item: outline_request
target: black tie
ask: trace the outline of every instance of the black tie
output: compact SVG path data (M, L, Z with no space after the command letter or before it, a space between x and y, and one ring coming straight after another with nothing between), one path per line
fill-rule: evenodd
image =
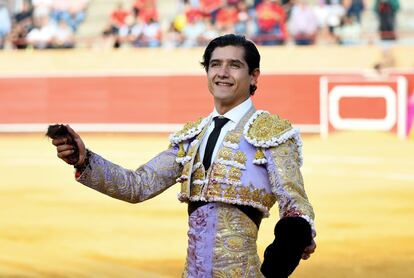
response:
M206 171L210 167L212 155L217 141L221 130L222 128L229 120L228 118L223 117L219 116L221 117L215 117L214 119L215 125L213 130L209 136L204 154L203 161L203 165Z

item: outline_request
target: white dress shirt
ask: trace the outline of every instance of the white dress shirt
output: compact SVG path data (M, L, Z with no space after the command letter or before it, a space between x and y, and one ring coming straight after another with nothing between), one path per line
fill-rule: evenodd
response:
M246 114L253 104L250 97L247 100L232 109L223 115L221 115L229 119L229 120L222 128L216 144L213 152L211 161L213 162L215 158L219 148L227 132L234 129L243 116ZM214 128L214 121L211 121L210 125L207 130L201 142L199 150L200 157L200 161L203 161L205 151L207 143L208 138ZM214 107L214 111L208 117L213 118L220 115Z

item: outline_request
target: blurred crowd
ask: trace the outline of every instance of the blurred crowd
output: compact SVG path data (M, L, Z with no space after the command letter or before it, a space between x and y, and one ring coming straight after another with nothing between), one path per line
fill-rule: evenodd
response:
M361 23L363 11L367 9L365 0L258 0L251 1L241 0L179 0L174 17L163 30L159 20L156 0L136 0L131 7L124 7L121 3L116 7L110 17L110 21L103 34L114 39L113 47L129 46L138 47L190 47L203 46L214 37L227 33L235 33L245 35L259 45L281 45L291 42L297 45L311 45L319 42L346 45L363 43ZM373 8L378 16L380 36L382 40L395 40L395 16L399 9L399 0L376 0Z
M327 44L337 44L348 45L364 43L362 24L363 11L373 9L377 16L380 40L393 40L397 38L395 30L396 15L400 8L399 0L373 0L375 6L367 7L366 0L174 0L177 4L173 17L160 19L156 0L131 0L131 5L124 5L125 1L118 2L108 17L108 24L103 28L102 36L113 48L126 47L192 47L203 46L214 37L227 33L235 33L245 35L259 45L281 45L292 43L298 45ZM80 24L85 20L89 0L23 0L21 12L11 15L7 14L7 10L0 0L0 48L4 45L6 38L10 40L13 48L69 48L75 46L75 34Z
M87 12L88 0L26 0L14 1L0 0L0 48L3 48L7 40L10 44L12 48L21 49L31 48L40 49L63 48L71 48L75 47L75 35L79 26L84 20Z

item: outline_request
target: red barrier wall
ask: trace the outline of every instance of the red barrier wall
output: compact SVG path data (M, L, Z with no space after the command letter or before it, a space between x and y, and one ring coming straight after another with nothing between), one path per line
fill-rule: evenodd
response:
M212 109L212 99L208 91L206 77L185 75L175 76L95 76L45 77L14 77L0 78L0 123L52 123L56 122L77 123L181 123L209 113ZM289 119L296 124L319 124L319 79L324 73L316 74L264 74L259 79L258 90L253 99L256 107L271 111ZM409 82L409 92L414 92L414 73L404 73ZM362 76L358 73L349 74L339 76Z

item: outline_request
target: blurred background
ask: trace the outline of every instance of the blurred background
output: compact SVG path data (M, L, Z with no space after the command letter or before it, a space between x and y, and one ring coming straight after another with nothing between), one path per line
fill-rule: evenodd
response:
M414 41L414 3L409 0L243 0L152 0L1 0L0 5L0 47L8 49L22 49L31 48L40 49L81 47L97 48L161 47L166 48L204 46L209 40L223 33L236 33L245 35L260 45L369 45L398 40L399 44L412 45Z
M110 0L0 0L0 277L180 277L186 254L187 208L176 199L177 185L145 203L133 205L112 199L76 183L72 168L56 158L56 151L44 135L49 124L67 123L80 133L88 148L127 168L135 169L168 146L168 135L188 122L211 113L212 105L204 71L199 63L207 42L220 34L233 33L243 34L257 44L262 58L258 89L253 98L255 106L287 118L301 130L304 143L304 165L302 169L307 193L315 208L318 250L310 260L302 262L292 277L414 277L414 271L414 133L412 129L414 116L414 0L258 0L195 0L191 1L165 0L114 1ZM262 222L258 243L259 256L273 239L273 229L279 215L274 206L270 218Z

